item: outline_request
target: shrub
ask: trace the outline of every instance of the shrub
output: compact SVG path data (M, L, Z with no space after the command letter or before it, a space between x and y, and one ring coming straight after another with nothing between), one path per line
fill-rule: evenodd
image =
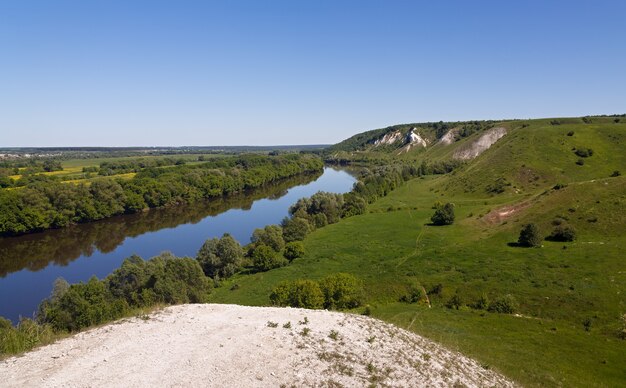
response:
M255 247L252 252L252 258L253 264L257 269L261 271L265 271L284 266L288 263L286 259L278 255L278 253L268 246L263 244L260 244Z
M576 164L581 166L585 164L583 163L585 163L583 159L579 158L576 162Z
M542 238L540 234L539 230L536 224L531 223L523 226L518 239L518 244L522 246L529 247L537 247L541 245Z
M547 239L551 241L566 242L570 242L576 240L576 233L575 229L571 226L567 225L557 225L551 234Z
M455 308L457 311L463 305L462 296L461 298L460 294L457 293L451 297L446 303L445 306L450 309Z
M617 170L616 170L609 176L612 177L616 177L621 176L621 172Z
M400 297L400 302L411 303L417 303L426 299L426 294L424 289L418 282L412 282L406 286L406 293Z
M296 241L294 242L290 242L286 244L283 254L285 258L286 258L290 261L292 261L297 258L304 256L305 252L304 245L300 242Z
M270 295L270 301L272 305L283 306L289 306L299 308L319 309L323 307L324 303L324 297L319 285L317 282L310 280L296 280L283 282L274 287Z
M569 131L567 134L567 136L571 136L570 137L574 135L574 131Z
M485 310L488 309L489 305L489 299L487 295L486 294L482 294L472 305L471 307L475 309L481 310Z
M320 281L320 287L324 296L324 307L327 309L348 309L360 306L362 302L363 286L362 282L353 275L345 273L338 273L326 277Z
M511 314L513 313L518 309L518 304L515 298L511 295L506 295L498 298L488 305L488 311L491 312Z
M449 225L453 224L455 218L454 209L454 204L450 203L446 203L446 204L438 208L437 208L435 212L431 218L432 223L435 225Z
M575 154L580 157L583 158L589 157L593 155L593 150L590 148L579 148L575 150Z
M561 121L559 120L553 119L555 120L551 120L550 123L552 125L560 125L561 123Z

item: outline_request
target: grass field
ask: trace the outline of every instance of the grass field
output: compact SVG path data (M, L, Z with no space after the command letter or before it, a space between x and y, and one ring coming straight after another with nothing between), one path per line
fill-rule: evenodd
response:
M162 159L168 157L185 160L190 165L203 163L197 159L201 155L208 159L209 158L224 157L220 154L177 154L175 155L166 155L146 156L140 157L136 156L122 157L101 158L79 159L71 159L60 161L64 170L48 172L42 172L37 174L51 176L55 176L67 183L73 183L88 182L94 179L98 179L97 174L92 178L85 178L83 171L83 167L99 167L101 163L108 162L114 162L126 160L132 160L143 159L141 160ZM111 177L129 179L133 177L136 173L127 173L123 174L111 175ZM16 180L20 179L22 175L11 175L9 178ZM27 168L20 168L21 171Z
M552 125L546 119L513 131L472 163L452 174L411 181L369 207L367 214L350 218L315 231L305 240L306 256L293 262L290 266L263 273L236 276L214 292L212 301L266 306L272 286L283 280L301 278L319 279L331 273L350 272L364 280L366 292L365 299L375 316L426 336L470 356L527 386L623 386L626 381L626 341L618 338L626 308L626 270L623 251L626 247L626 177L609 177L614 170L626 171L626 162L623 151L625 128L622 124L599 125L579 123ZM536 222L544 236L549 234L557 217L576 228L579 237L573 242L544 242L542 248L523 248L515 246L522 224ZM516 315L492 313L468 307L485 294L490 300L511 294L520 303ZM419 283L427 290L438 284L444 285L440 295L431 295L432 307L398 302L409 285ZM457 208L454 225L439 227L429 225L434 201L453 202ZM576 165L572 147L593 147L594 153L583 166ZM486 193L485 186L502 176L512 183L500 194ZM455 294L464 302L460 309L445 308L445 304ZM556 183L563 183L564 187L553 189Z

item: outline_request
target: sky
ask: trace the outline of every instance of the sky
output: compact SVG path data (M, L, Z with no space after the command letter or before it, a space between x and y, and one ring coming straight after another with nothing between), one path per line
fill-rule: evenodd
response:
M0 0L0 147L37 146L138 146L332 144L359 132L401 123L485 119L555 117L626 113L626 1L558 1L554 0L524 1L369 1L277 1L45 0Z

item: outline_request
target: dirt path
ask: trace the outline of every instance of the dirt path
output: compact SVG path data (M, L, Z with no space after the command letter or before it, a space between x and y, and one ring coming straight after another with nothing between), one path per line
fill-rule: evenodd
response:
M145 318L132 318L82 333L16 358L10 358L0 363L0 386L7 387L41 386L54 387L122 386L127 387L154 386L236 386L240 387L287 386L366 386L373 383L379 386L452 386L457 383L466 386L512 386L510 382L494 372L484 369L474 361L445 349L430 341L386 323L366 317L333 312L283 308L265 308L209 304L173 306Z

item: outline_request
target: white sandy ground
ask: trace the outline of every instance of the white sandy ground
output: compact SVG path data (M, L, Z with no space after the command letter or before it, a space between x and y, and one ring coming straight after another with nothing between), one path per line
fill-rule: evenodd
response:
M90 330L14 358L0 362L0 387L98 387L103 386L126 387L206 387L355 386L434 387L439 386L498 387L513 386L512 382L458 353L449 351L429 340L389 324L363 316L316 310L250 307L233 305L198 304L169 307L148 316L122 320L106 326ZM284 326L289 321L292 327Z

